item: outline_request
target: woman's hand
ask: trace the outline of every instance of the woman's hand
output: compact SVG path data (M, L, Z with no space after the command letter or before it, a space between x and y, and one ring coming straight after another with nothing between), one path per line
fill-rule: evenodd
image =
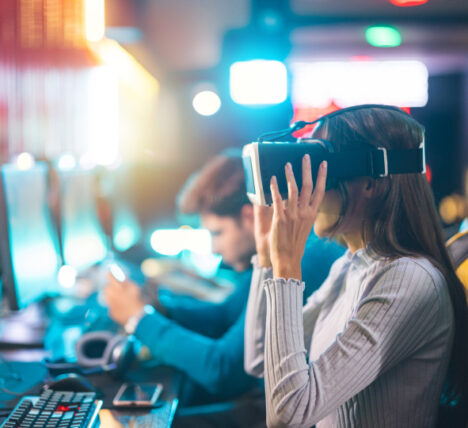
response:
M325 161L320 164L316 185L314 190L312 179L310 157L305 155L302 162L302 187L300 197L298 194L298 190L291 164L287 164L285 168L288 187L288 198L287 203L283 203L279 190L276 177L272 177L270 186L273 199L273 216L270 237L270 254L274 277L291 278L301 280L301 260L304 253L305 245L316 218L319 207L323 199L325 192L327 165Z
M145 303L142 298L140 288L134 283L127 280L123 282L118 281L113 275L109 274L108 277L108 281L109 281L104 290L105 299L108 305L110 317L115 321L123 326L133 316L135 316L141 313L145 305Z
M270 232L273 214L273 207L254 205L254 231L257 255L258 257L258 262L261 267L271 267L270 252Z

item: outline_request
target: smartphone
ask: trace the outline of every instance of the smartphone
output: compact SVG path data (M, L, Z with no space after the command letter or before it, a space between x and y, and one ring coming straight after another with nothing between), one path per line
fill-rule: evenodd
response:
M157 384L151 383L124 383L119 389L113 400L113 406L127 406L150 407L154 406L160 395L163 389L162 385L158 383Z

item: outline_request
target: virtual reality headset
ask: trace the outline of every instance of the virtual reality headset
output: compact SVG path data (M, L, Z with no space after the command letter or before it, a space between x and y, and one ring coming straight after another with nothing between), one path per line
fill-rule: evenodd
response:
M302 185L302 158L308 153L311 161L312 175L315 184L319 166L324 159L328 162L326 189L334 188L339 181L363 176L376 178L385 177L392 174L426 173L424 140L417 149L397 150L389 150L383 147L371 147L353 151L341 152L335 152L332 145L329 141L318 139L308 139L285 141L263 141L261 136L258 141L245 145L242 152L243 164L246 180L247 194L251 203L259 205L270 205L272 201L270 182L272 176L276 176L280 192L283 199L287 199L288 193L286 177L284 168L287 162L291 163L299 190ZM275 133L263 134L272 140L282 138L307 125L315 123L325 118L341 114L346 111L374 107L392 109L403 114L407 114L396 107L377 105L367 105L363 106L355 106L337 111L312 122L297 122L289 129Z

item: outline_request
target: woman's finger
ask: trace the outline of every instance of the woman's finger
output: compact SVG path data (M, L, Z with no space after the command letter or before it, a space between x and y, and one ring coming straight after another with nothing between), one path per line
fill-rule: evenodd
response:
M288 162L285 167L285 171L286 175L288 190L288 199L287 210L293 218L297 215L298 195L298 189L291 163Z
M278 218L283 219L284 217L284 210L283 203L279 190L277 180L275 175L271 179L270 186L273 202L274 217L276 215Z
M302 209L308 207L311 201L311 197L313 185L313 181L312 177L310 156L308 154L303 157L302 164L302 185L301 192L299 198L299 208Z
M320 205L323 199L325 192L326 185L327 169L327 161L323 161L320 165L318 174L317 179L317 183L314 190L311 201L311 208L313 212L317 212Z

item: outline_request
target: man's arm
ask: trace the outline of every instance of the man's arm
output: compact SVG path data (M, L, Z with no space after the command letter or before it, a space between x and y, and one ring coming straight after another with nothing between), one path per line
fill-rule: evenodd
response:
M235 324L219 339L212 339L190 331L178 325L174 322L157 313L143 317L136 329L135 335L142 343L148 347L153 357L160 363L172 366L184 372L192 379L214 394L221 394L226 396L240 394L256 384L256 380L245 373L243 367L243 358L244 350L243 337L245 314L241 314Z
M236 275L236 282L234 291L222 302L216 303L201 301L192 297L180 296L175 296L169 293L160 293L159 302L163 307L168 317L187 329L197 332L205 336L216 338L221 337L236 321L244 309L247 298L251 275L251 270Z

